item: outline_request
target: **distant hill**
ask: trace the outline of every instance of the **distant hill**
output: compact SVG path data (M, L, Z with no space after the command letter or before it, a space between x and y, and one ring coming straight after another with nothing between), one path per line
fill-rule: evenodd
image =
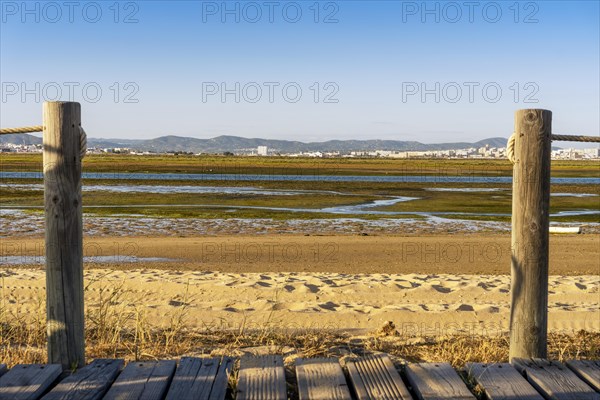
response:
M161 152L174 151L184 151L198 153L207 153L238 152L251 149L255 149L259 146L267 146L270 151L289 153L317 151L325 152L332 151L339 151L343 152L376 150L417 151L458 149L472 147L481 147L487 144L491 147L505 147L507 139L498 137L486 139L473 143L467 142L428 144L412 141L378 140L333 140L322 142L307 142L254 138L246 138L234 136L220 136L209 139L201 139L188 137L170 136L164 136L158 138L147 140L90 139L88 145L102 147L129 147L137 150Z
M9 143L21 145L33 145L42 143L42 139L43 138L27 134L8 134L6 135L0 135L0 144L4 144Z
M152 151L157 152L180 151L199 153L208 153L239 152L246 150L255 149L259 146L267 146L270 151L285 153L289 153L319 151L323 152L338 151L342 152L383 150L410 151L442 150L459 149L473 147L478 148L487 145L491 147L505 147L508 139L498 137L481 140L477 142L456 142L429 144L413 141L381 140L333 140L322 142L307 142L254 138L248 138L233 136L220 136L209 139L202 139L169 135L147 140L123 139L102 139L88 138L88 147L112 148L119 147L125 147L140 151ZM42 138L26 134L19 134L15 135L0 135L0 143L29 144L38 144L42 142Z

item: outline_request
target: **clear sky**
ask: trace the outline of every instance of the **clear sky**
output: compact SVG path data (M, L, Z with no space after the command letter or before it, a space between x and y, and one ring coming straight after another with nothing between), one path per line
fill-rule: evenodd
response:
M2 83L0 123L2 127L41 124L41 105L44 100L73 100L82 103L83 123L90 137L150 138L169 134L202 138L227 135L309 141L336 139L389 139L434 142L473 141L492 136L510 136L516 108L544 108L552 110L554 133L598 135L600 131L600 14L598 1L481 2L477 1L438 2L374 1L259 1L253 2L151 1L111 2L43 2L1 1L0 78Z

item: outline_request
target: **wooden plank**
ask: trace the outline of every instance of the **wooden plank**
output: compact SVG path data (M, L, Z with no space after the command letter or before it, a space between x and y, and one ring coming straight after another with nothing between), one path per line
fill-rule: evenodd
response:
M43 134L43 161L45 212L46 297L48 344L48 362L62 364L64 370L85 366L84 315L82 215L80 140L81 114L80 104L75 102L45 102L43 106L44 129Z
M129 363L113 384L103 399L106 400L160 400L165 396L174 373L177 364L175 360L166 360L164 361L134 362Z
M166 398L168 400L188 400L197 399L204 400L213 399L211 392L219 370L219 358L182 357L178 366Z
M524 373L527 379L546 399L561 400L600 400L600 394L597 393L589 386L585 382L578 378L576 374L561 363L542 359L523 359L517 358L512 360L514 365L521 373Z
M475 398L458 374L449 363L419 363L417 364L408 364L406 367L406 375L409 382L418 398L423 400L442 399L465 400L474 400Z
M303 359L300 358L296 360L296 373L298 382L299 396L300 400L351 400L350 394L346 380L337 358L325 358Z
M123 366L124 361L120 359L96 359L90 364L78 370L64 379L46 395L43 398L43 400L94 400L101 399L115 379Z
M0 400L31 400L39 398L58 378L62 372L62 366L58 364L20 364L15 366L6 373L0 377Z
M287 400L287 395L284 366L282 357L275 355L269 355L265 356L245 356L241 358L236 400Z
M546 357L547 346L548 282L549 238L549 207L550 195L551 129L552 115L551 111L539 109L522 109L515 112L515 134L512 203L511 272L510 355L509 359L516 357Z
M543 400L543 398L512 365L505 363L492 364L476 363L467 363L466 368L469 376L477 382L485 392L489 400L514 400L518 399L527 400Z
M211 393L210 400L223 400L227 394L227 390L229 383L229 379L233 371L234 364L234 360L225 356L221 361L217 375L215 379Z
M346 366L356 395L359 400L379 400L412 399L409 392L389 357L384 354L379 354L362 357L356 360L348 361Z
M600 361L584 360L572 360L566 362L566 365L579 377L591 386L597 391L600 392Z

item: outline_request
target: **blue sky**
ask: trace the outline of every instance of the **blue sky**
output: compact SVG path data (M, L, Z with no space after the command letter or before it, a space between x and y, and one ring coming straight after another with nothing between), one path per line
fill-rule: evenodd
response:
M513 112L520 108L544 108L552 110L554 133L598 135L600 131L600 13L598 1L479 2L327 1L204 2L200 1L73 2L71 8L59 2L1 1L0 58L1 103L0 124L4 127L41 123L41 103L47 98L82 102L83 122L90 137L150 138L170 134L203 138L225 135L311 141L334 139L382 139L415 140L427 143L476 140L493 136L509 137L513 127Z

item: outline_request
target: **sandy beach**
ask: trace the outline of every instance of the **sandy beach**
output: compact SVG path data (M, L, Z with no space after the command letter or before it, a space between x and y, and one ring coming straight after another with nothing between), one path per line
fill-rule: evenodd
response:
M302 236L290 235L143 238L89 238L85 240L86 265L85 278L87 307L96 307L108 296L115 296L114 309L147 320L153 327L169 324L174 317L182 316L189 328L229 329L274 327L287 329L302 328L328 328L362 332L375 331L387 321L393 321L402 336L450 335L464 332L491 336L507 330L510 307L510 237L505 235L474 234L462 237L442 236L407 237L395 236ZM549 300L549 327L552 332L600 331L600 236L596 235L551 236ZM44 314L44 272L41 264L28 267L4 265L2 288L5 311L33 315ZM2 261L21 258L42 260L43 239L2 239Z
M234 273L206 271L188 272L150 269L119 271L92 269L85 271L86 307L98 307L103 299L110 298L115 312L148 321L152 326L166 326L180 316L189 328L210 329L262 329L266 327L288 329L337 329L354 332L370 332L379 328L387 321L393 321L401 335L409 337L443 336L456 334L497 335L507 330L510 305L510 279L504 275L426 274L256 273ZM580 330L596 332L600 330L600 309L598 304L600 279L599 275L563 276L552 275L549 286L549 327L552 332L573 333ZM4 271L2 288L6 311L33 316L46 313L43 305L45 280L44 271L34 270Z

